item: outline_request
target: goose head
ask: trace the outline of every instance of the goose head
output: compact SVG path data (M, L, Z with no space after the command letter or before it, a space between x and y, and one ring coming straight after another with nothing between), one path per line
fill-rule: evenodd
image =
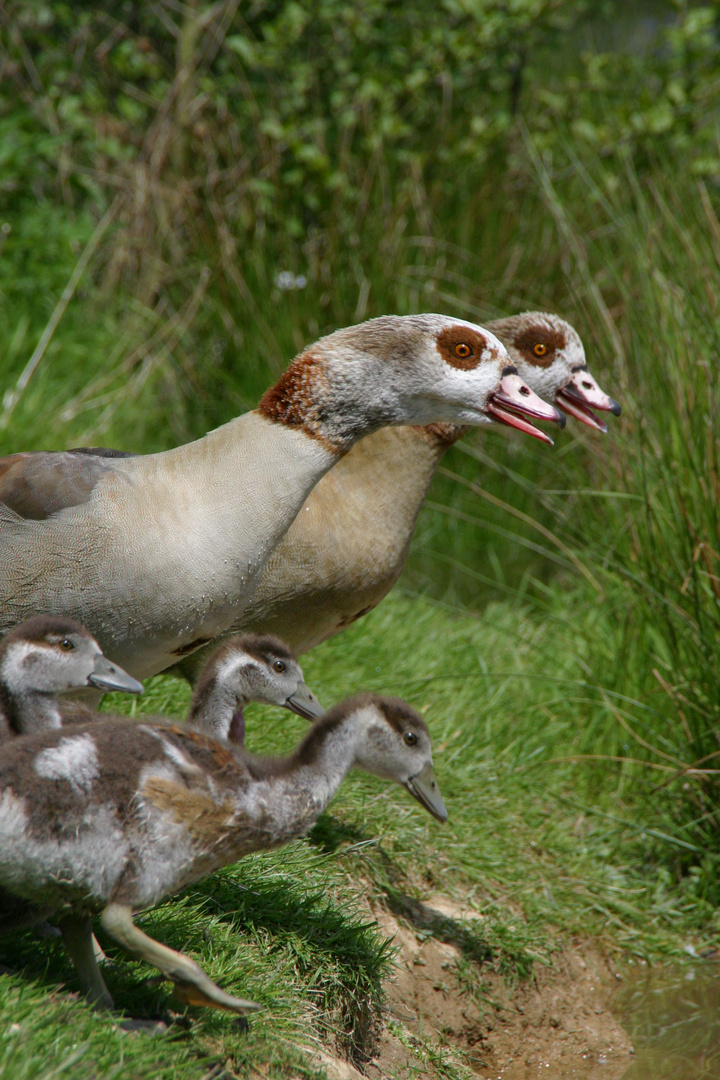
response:
M0 644L0 681L11 695L38 694L49 695L86 687L94 687L106 691L114 690L135 693L143 693L143 685L106 657L95 640L76 620L66 617L38 615L20 624L7 634Z
M519 315L495 321L491 324L493 331L505 344L511 361L516 367L520 376L537 394L588 426L603 432L607 431L606 424L594 415L593 408L620 416L621 406L602 391L588 369L582 341L573 327L557 315L540 312L526 312Z
M402 700L371 695L364 695L343 703L342 708L352 716L356 730L354 758L355 766L381 778L399 783L439 821L446 821L448 815L434 775L430 734L423 719L414 709Z
M384 425L444 423L475 426L494 421L508 424L552 441L526 421L518 423L516 418L542 419L564 425L564 415L535 394L521 379L501 341L491 332L472 323L438 314L385 316L342 329L324 337L301 353L259 403L259 411L270 419L298 427L343 453L359 438Z
M243 634L232 638L213 654L203 669L197 683L187 720L193 727L217 738L242 743L244 739L243 705L252 701L286 708L309 720L313 720L323 715L323 709L304 681L302 669L288 647L279 639L271 635Z

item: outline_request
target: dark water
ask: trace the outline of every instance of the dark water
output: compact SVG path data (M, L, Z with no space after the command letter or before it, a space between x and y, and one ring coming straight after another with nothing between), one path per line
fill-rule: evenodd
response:
M716 960L709 960L685 967L647 969L631 979L627 979L612 1001L611 1008L631 1037L636 1052L632 1064L622 1075L622 1080L720 1080L720 963Z

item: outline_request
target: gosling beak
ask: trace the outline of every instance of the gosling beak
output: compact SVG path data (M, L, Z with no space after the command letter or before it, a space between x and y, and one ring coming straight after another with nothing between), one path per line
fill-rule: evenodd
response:
M405 785L412 796L418 800L438 821L445 822L448 818L448 814L438 787L431 764L427 763L416 776L409 778Z
M105 691L111 690L125 692L141 694L144 689L142 683L132 677L118 665L107 659L104 655L100 654L96 657L93 670L87 680L88 684L95 686Z
M585 365L574 372L569 383L556 393L556 403L567 413L588 426L605 433L607 432L607 425L593 414L591 408L609 412L618 417L621 413L621 406L601 390Z
M557 423L562 429L565 425L565 417L562 412L536 395L524 382L517 372L515 367L509 366L504 369L500 384L500 388L491 395L485 410L493 419L522 431L553 446L553 440L545 433L521 417L526 416L536 419L546 420Z
M295 693L288 698L285 703L285 707L308 720L315 720L324 714L324 710L320 705L317 699L312 693L304 682L299 683Z

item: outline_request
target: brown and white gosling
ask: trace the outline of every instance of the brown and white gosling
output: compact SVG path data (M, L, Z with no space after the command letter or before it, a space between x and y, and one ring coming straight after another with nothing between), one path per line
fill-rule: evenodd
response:
M16 626L0 643L0 740L57 728L62 725L62 710L56 696L64 692L90 686L104 691L114 690L132 693L143 693L143 685L106 657L93 637L76 621L67 617L38 615Z
M301 667L287 646L275 636L247 634L233 637L211 655L197 681L186 721L189 727L221 742L232 742L243 745L245 731L244 706L251 702L271 704L286 708L309 720L313 720L323 715L323 710L315 696L305 684Z
M401 785L441 822L448 817L434 777L430 737L424 720L403 701L366 694L339 703L318 720L289 757L273 759L236 755L217 741L183 728L112 719L13 740L0 761L0 888L56 920L89 1000L108 1009L113 1004L95 960L90 919L98 913L105 931L127 950L160 970L184 1003L219 1007L242 1013L260 1006L222 991L191 958L151 939L133 923L133 913L147 908L219 868L251 852L277 847L305 833L332 799L346 774L355 767Z

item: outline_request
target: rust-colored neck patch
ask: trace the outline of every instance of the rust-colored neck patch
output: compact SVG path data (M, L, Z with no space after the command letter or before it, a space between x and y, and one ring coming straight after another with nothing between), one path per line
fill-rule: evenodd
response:
M485 335L465 326L457 325L444 328L437 337L437 348L443 360L449 365L457 369L468 370L476 368L483 359L483 353L492 348Z
M320 399L327 386L327 379L322 363L311 352L304 352L295 358L277 382L265 392L258 405L258 411L269 420L301 430L305 434L321 442L325 448L339 454L339 449L321 430L321 416Z
M258 406L258 411L270 420L297 427L304 427L316 402L316 393L318 381L324 381L324 375L317 359L311 353L303 353L294 360L276 383L264 393Z

